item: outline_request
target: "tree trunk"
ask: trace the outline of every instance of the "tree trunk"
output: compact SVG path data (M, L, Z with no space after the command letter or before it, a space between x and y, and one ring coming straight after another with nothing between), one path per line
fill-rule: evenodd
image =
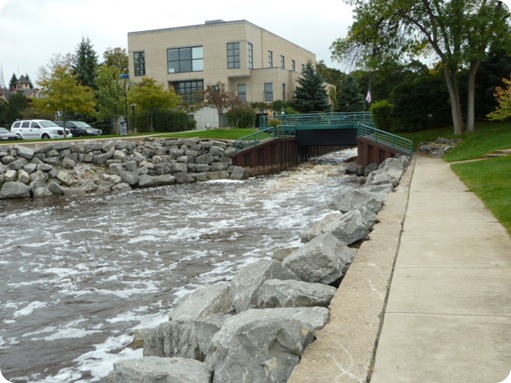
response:
M480 65L481 60L476 60L478 61L471 62L470 67L468 78L468 83L467 106L467 120L466 127L468 133L474 132L475 128L475 90L476 84L475 86L476 75Z
M452 118L454 127L454 134L461 134L465 132L465 127L462 110L461 103L457 81L456 72L450 69L446 66L444 66L444 74L450 98Z

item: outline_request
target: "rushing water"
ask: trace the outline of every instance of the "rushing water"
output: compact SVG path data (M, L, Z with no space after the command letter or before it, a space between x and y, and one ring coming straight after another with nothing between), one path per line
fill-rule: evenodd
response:
M4 377L12 382L68 383L73 382L97 382L107 375L115 361L142 356L142 350L133 351L128 347L134 329L155 326L167 320L168 313L179 298L198 287L229 280L238 269L258 258L272 255L275 249L300 246L299 234L331 211L333 195L342 189L352 187L354 179L344 175L340 161L355 154L350 150L329 155L327 162L320 165L305 164L291 171L268 177L260 177L238 182L220 181L139 190L127 193L74 199L0 200L0 369Z

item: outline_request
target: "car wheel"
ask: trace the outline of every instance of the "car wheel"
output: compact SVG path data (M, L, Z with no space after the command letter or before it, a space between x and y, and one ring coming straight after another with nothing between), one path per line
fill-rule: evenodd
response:
M23 140L23 137L19 134L17 134L17 136L19 140Z
M50 139L49 135L47 134L43 134L42 137L42 139Z

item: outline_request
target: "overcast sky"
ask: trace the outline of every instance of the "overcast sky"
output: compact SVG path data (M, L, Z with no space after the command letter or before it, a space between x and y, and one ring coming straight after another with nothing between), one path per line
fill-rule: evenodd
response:
M342 68L340 64L331 62L329 47L336 38L344 36L352 20L352 9L340 0L324 0L316 2L301 2L286 0L262 0L247 2L236 0L197 0L191 1L161 0L128 1L123 0L0 0L0 65L3 70L6 86L14 72L18 77L27 73L33 82L38 80L40 67L47 65L55 54L74 53L82 38L89 38L101 62L104 51L110 47L127 48L127 32L201 24L208 20L222 19L226 21L245 20L276 34L315 53L318 61L323 59L329 67Z

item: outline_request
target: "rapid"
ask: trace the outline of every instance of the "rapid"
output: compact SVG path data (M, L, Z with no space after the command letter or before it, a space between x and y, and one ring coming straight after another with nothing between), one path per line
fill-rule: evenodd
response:
M358 184L355 177L345 175L342 163L357 154L355 148L323 156L318 162L304 164L276 175L252 178L242 181L217 181L137 190L123 194L95 195L79 198L19 200L0 200L0 369L4 377L11 382L49 383L98 382L111 371L115 361L143 356L141 351L129 348L135 329L153 327L167 320L168 314L178 299L200 287L230 280L237 270L258 258L270 256L278 249L300 247L300 233L335 209L332 202L334 195Z

